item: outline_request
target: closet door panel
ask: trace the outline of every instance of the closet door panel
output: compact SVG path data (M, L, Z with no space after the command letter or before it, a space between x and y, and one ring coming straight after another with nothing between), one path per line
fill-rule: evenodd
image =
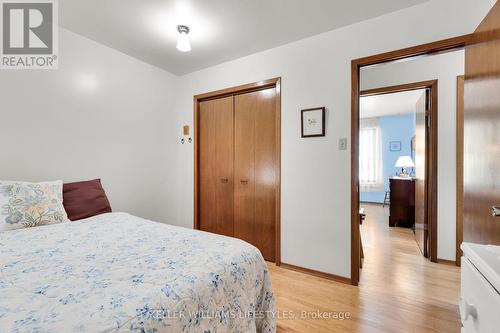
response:
M276 105L275 96L275 88L258 92L259 107L255 111L256 122L254 147L255 151L255 223L259 236L259 245L266 258L271 261L275 261L275 230L276 186L275 170L276 146L276 116L275 109Z
M215 112L210 102L201 102L199 106L199 169L199 211L200 229L206 231L212 231L216 229L216 193L217 189L216 178L216 174L212 171L216 169L214 157L216 151L215 132Z
M254 226L255 204L254 196L255 190L254 158L255 152L254 148L255 126L255 118L253 114L251 101L240 96L235 96L235 138L234 142L235 152L235 189L234 220L234 236L249 242L255 245L255 230Z
M235 204L235 236L251 243L260 249L265 259L275 261L275 209L276 199L275 195L276 185L275 169L276 157L276 101L275 88L235 96L235 177L236 181Z
M201 102L199 110L199 138L199 185L200 229L211 232L232 236L233 232L233 97L217 99Z
M233 175L234 169L234 135L233 131L234 125L233 97L228 97L218 101L222 104L216 113L216 137L217 147L215 157L216 163L217 185L217 217L218 233L230 236L234 235L233 227L234 223L233 209L234 199L234 187L233 189L234 179Z

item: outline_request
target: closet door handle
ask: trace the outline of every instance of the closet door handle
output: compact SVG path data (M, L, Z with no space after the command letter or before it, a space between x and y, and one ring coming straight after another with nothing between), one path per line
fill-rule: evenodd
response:
M248 180L240 180L240 183L244 185L248 184Z
M228 183L229 181L229 179L227 178L221 178L221 182L224 183Z

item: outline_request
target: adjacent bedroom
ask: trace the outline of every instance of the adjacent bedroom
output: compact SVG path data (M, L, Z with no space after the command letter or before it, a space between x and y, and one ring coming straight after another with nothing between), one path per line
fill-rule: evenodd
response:
M500 223L498 143L499 99L500 4L495 0L212 0L0 0L0 333L111 332L167 333L284 333L389 332L496 333L500 316Z

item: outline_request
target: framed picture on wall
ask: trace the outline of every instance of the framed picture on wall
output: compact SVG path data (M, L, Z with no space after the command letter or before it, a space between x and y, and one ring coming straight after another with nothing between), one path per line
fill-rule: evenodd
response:
M392 151L401 151L401 141L390 141L389 144L389 150Z
M314 137L320 137L325 136L325 107L319 107L317 108L305 109L301 110L301 138Z

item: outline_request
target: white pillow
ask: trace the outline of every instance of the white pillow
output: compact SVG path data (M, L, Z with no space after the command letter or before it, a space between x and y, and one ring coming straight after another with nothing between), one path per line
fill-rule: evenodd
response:
M59 223L67 220L67 216L63 204L63 185L62 181L47 182L39 183L33 183L10 181L0 181L0 231L12 230L17 229Z

